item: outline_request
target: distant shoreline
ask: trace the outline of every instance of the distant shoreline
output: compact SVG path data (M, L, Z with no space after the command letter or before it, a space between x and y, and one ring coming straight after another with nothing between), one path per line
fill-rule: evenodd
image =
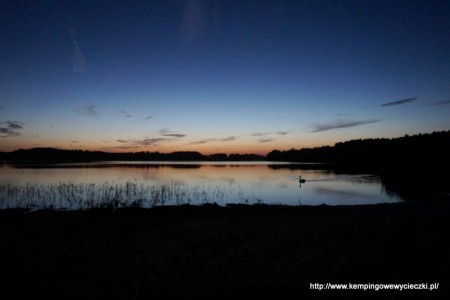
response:
M425 167L421 160L426 159L432 162L447 161L450 150L450 130L446 131L415 135L389 139L384 138L351 140L337 143L333 146L325 146L312 148L294 149L284 151L274 150L266 155L254 154L232 154L218 153L206 155L196 151L178 151L170 153L152 152L147 151L118 153L112 152L77 150L66 150L54 148L42 148L20 149L9 152L0 152L0 160L5 162L50 163L108 161L213 161L269 161L315 163L330 163L341 167L362 168L380 170L392 168L392 165L397 166L407 167L414 163L419 163L421 167Z

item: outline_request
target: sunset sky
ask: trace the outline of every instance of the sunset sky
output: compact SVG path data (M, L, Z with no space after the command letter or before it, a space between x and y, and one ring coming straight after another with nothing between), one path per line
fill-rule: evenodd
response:
M141 1L0 1L0 151L12 151L20 148L49 147L117 152L154 151L167 152L192 150L204 153L253 153L266 154L272 150L332 145L336 142L359 138L392 137L450 129L450 1L381 1L356 0L348 1L282 1L193 0Z

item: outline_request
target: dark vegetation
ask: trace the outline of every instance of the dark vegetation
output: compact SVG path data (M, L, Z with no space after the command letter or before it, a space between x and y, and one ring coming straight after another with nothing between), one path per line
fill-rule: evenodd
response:
M314 148L306 148L298 150L294 149L283 151L274 150L267 155L267 160L276 161L305 162L312 162L333 163L336 168L343 168L347 169L381 171L392 169L392 166L407 168L425 168L430 166L447 164L449 167L450 157L450 131L429 133L390 139L383 138L371 139L362 139L336 143L334 146L326 146Z
M315 148L307 148L298 150L294 149L283 151L274 150L267 155L267 160L298 162L315 162L328 163L319 167L330 168L343 173L373 173L381 175L384 185L393 188L419 195L432 190L438 192L449 192L450 178L447 173L450 168L450 131L428 133L389 139L383 138L354 140L337 143L333 146L327 146Z
M52 148L34 148L30 149L21 149L11 152L0 152L0 160L19 163L31 163L35 162L40 163L78 162L105 161L263 161L266 157L256 154L220 154L204 155L198 152L192 151L185 151L168 153L152 152L114 153L98 151L76 150L64 150Z
M114 211L106 209L61 212L41 211L30 213L11 210L0 211L0 298L8 299L234 299L244 297L252 299L306 299L338 297L385 299L424 299L449 296L450 270L450 202L431 201L359 206L300 206L234 205L223 207L214 205L159 207L148 209L121 209ZM416 290L390 291L324 291L310 290L310 283L327 283L440 283L438 291Z
M285 151L273 150L265 156L254 154L228 154L221 153L206 155L193 151L174 152L170 153L151 152L115 153L96 151L70 150L64 150L52 148L43 148L21 149L11 152L0 152L0 160L14 162L76 162L99 161L257 161L275 161L327 163L332 164L338 169L368 170L377 172L389 170L394 167L411 168L427 168L431 166L450 166L450 130L446 131L429 133L390 139L384 138L351 140L337 143L333 146L325 146L313 148L293 149Z

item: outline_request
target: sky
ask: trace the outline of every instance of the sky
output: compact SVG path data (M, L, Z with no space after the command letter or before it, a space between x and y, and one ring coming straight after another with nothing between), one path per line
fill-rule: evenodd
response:
M366 138L388 138L450 129L450 1L381 0L325 1L280 0L268 1L207 0L127 1L24 1L0 0L0 151L11 151L22 148L47 147L115 152L150 152L198 151L204 154L219 153L249 153L266 154L274 149L283 150L322 146L348 140Z

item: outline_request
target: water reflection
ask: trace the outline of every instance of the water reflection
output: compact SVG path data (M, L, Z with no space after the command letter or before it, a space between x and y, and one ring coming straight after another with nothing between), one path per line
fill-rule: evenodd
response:
M92 194L98 189L97 193L104 193L105 186L116 190L117 195L122 195L123 189L131 183L143 191L142 197L133 198L133 201L146 201L151 204L150 198L160 192L167 192L164 199L175 202L180 200L181 195L192 204L208 202L216 202L223 205L227 203L256 203L296 205L343 204L366 204L403 201L395 192L386 192L380 177L370 174L337 174L331 169L319 169L317 164L311 170L304 164L269 163L265 162L236 163L222 162L216 163L150 162L97 162L95 163L44 165L5 165L0 168L0 186L25 187L33 187L47 192L65 184L72 184L78 189L79 199L88 196L92 199L97 199ZM0 198L0 205L6 203L8 197L4 188ZM299 189L299 176L305 180ZM123 194L125 199L129 194Z

